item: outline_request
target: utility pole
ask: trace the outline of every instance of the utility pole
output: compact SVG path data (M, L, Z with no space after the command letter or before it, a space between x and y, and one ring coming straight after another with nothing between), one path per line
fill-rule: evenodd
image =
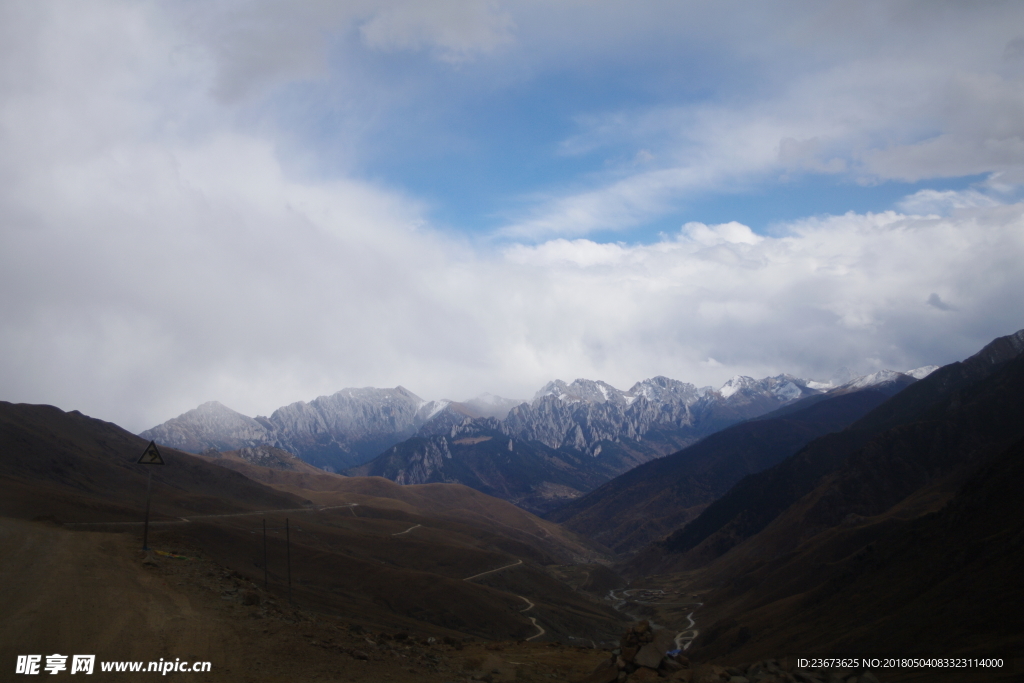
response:
M290 605L292 602L292 588L291 573L290 550L290 534L289 519L286 517L286 547L287 569L288 594L288 598Z
M165 465L164 461L154 441L151 440L141 456L137 461L137 464L150 465ZM147 483L146 502L144 528L143 545L142 549L148 552L148 531L151 501L151 487L153 470L151 468L148 474Z
M144 528L143 544L142 548L144 551L148 551L148 532L151 498L151 486L153 469L148 470L146 497L146 502Z

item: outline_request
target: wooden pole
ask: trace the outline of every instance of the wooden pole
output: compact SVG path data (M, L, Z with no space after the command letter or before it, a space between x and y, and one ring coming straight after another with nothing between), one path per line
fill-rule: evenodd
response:
M268 578L267 555L267 540L266 519L264 516L263 521L263 553L264 575L265 590L268 590Z
M148 530L150 511L151 492L152 472L153 471L150 467L147 482L147 495L145 516L144 529L143 545L142 549L145 551L149 551L148 544Z
M286 520L286 546L287 568L288 596L289 603L292 603L292 589L291 574L290 551L290 530L288 517Z

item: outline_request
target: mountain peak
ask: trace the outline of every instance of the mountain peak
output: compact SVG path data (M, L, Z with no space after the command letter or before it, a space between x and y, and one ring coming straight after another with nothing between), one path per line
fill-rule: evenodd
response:
M925 378L940 367L932 364L907 371L904 374L919 380Z
M555 380L547 384L535 395L534 400L550 395L558 398L564 402L579 402L602 403L610 401L617 403L626 403L625 393L603 381L596 381L583 378L577 378L570 385L561 380Z
M726 381L718 391L725 398L729 398L739 391L745 388L751 387L757 382L752 377L737 375Z
M683 382L659 375L636 383L626 392L627 400L630 403L641 397L656 403L670 402L674 400L689 405L695 402L710 391L711 387L698 388L692 384Z

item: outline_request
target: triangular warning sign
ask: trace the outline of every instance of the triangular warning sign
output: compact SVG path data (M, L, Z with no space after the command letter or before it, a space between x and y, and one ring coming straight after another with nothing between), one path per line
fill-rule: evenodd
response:
M151 441L137 462L137 464L164 465L164 461L161 456L154 441Z

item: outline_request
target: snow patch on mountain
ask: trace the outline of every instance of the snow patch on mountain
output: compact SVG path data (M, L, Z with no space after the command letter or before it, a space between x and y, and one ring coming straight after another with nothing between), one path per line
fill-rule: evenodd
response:
M802 393L801 389L792 382L788 381L770 390L772 394L781 398L791 401L801 397Z
M845 384L843 388L859 389L877 385L897 379L902 373L889 370L883 370L858 378Z
M722 397L728 399L741 390L755 383L752 377L736 375L730 379L718 390Z
M926 377L939 368L937 365L928 365L904 372L905 374L919 380Z

